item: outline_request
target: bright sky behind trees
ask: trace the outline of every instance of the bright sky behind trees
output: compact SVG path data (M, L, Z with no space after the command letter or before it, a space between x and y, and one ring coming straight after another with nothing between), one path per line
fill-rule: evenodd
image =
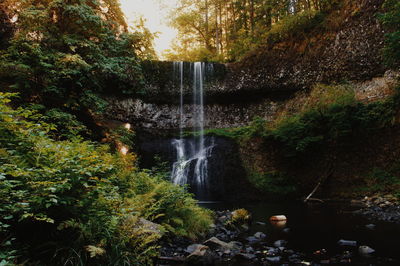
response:
M129 26L135 26L140 18L145 19L144 24L151 32L158 32L158 36L154 39L154 47L159 57L161 57L163 51L170 49L173 40L177 34L177 30L168 25L169 18L168 17L171 10L176 7L178 0L172 0L162 1L160 0L120 0L122 9L127 18Z

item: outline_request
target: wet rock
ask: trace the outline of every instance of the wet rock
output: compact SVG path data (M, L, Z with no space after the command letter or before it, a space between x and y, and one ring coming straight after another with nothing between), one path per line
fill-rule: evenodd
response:
M285 247L287 245L287 241L285 240L278 240L274 242L274 246L278 248L281 247Z
M257 232L254 234L254 238L255 237L259 239L263 239L266 238L266 234L265 234L261 232Z
M241 259L252 260L256 258L256 255L248 253L240 253L236 254L236 257Z
M365 256L369 256L375 252L376 251L368 246L360 246L358 250L360 255Z
M222 223L224 223L229 220L229 217L225 216L220 216L219 218L218 216L218 221Z
M267 247L267 256L273 256L271 257L278 255L280 251L278 248L271 247Z
M258 221L254 224L265 226L266 224L266 223Z
M342 239L338 241L338 245L343 246L353 246L351 247L357 246L357 242L356 241L348 240L344 240Z
M198 244L194 244L196 245L189 246L188 249L190 246L190 250L192 250L191 254L186 258L189 260L194 257L200 257L204 256L209 248L209 247L204 245Z
M206 249L204 248L208 248L207 246L200 244L191 244L193 245L189 245L185 250L185 252L190 253L190 254L196 251Z
M376 227L376 225L374 224L369 224L365 225L366 228L370 230L374 230Z
M241 243L236 241L232 241L228 243L222 241L215 237L213 237L204 242L204 244L213 249L219 249L225 252L225 251L236 252L240 251L242 244Z
M274 257L267 257L266 260L271 263L276 264L280 263L281 259L281 258L280 256L276 256Z
M256 237L252 236L247 237L246 239L249 243L250 244L254 244L260 242L260 239Z
M246 247L246 252L249 253L253 253L254 251L255 250L251 247Z

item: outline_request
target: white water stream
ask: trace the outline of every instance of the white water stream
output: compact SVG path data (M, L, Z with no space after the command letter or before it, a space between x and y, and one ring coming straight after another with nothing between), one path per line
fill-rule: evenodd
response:
M192 105L191 116L193 120L193 131L197 133L191 138L187 138L183 136L184 122L183 120L185 116L184 109L184 79L185 71L183 62L174 62L174 70L179 73L180 95L180 138L172 140L172 144L176 151L177 157L176 162L174 162L171 177L172 182L176 184L183 185L189 184L193 186L199 197L207 195L209 182L208 177L208 159L211 155L214 144L213 138L206 146L204 134L204 87L206 64L201 62L190 63L188 71L192 72L193 103L188 103ZM212 71L211 67L208 69Z

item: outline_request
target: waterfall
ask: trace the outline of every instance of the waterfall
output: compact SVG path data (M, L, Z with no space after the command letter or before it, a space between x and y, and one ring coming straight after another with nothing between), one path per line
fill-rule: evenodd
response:
M193 138L185 138L182 133L185 126L184 116L185 118L184 101L184 62L174 62L174 72L178 74L178 80L180 88L180 138L172 140L172 146L176 149L177 158L172 167L171 179L173 183L181 185L189 184L199 198L204 198L208 196L208 159L211 155L214 144L213 137L207 143L204 134L204 89L205 73L207 69L211 72L213 70L211 65L207 68L206 63L199 62L191 63L189 70L192 70L192 88L193 98L191 114L193 121L193 131L197 132Z

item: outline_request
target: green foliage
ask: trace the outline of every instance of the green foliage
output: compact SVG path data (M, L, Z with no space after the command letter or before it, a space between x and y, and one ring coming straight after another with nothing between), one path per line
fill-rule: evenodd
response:
M385 169L377 168L372 169L370 173L366 176L365 181L366 186L359 189L365 192L366 191L371 193L394 192L392 191L399 193L400 189L400 162L397 161L390 166Z
M233 211L232 210L232 215L231 222L235 224L242 224L248 222L251 218L251 214L246 209L242 208L243 209L237 209Z
M284 110L273 123L267 124L261 120L255 120L252 125L238 129L222 130L214 130L208 131L212 134L218 134L239 139L243 139L256 136L262 137L269 141L276 144L284 158L308 158L309 155L318 154L322 152L331 144L335 143L336 147L345 146L349 144L355 139L359 139L382 128L392 125L395 121L395 117L400 104L398 93L384 101L376 102L365 104L355 101L354 97L354 93L350 87L346 86L332 86L318 85L313 90L305 101L295 97L292 102L298 102L299 106L291 106L292 112Z
M43 121L31 110L21 108L14 110L8 105L11 94L0 93L0 234L2 255L15 263L26 261L30 263L46 264L101 265L107 264L118 265L143 265L151 263L151 258L157 254L157 241L165 232L194 238L206 230L211 221L210 213L202 209L183 188L172 184L138 170L135 166L135 156L131 154L123 155L110 153L108 147L77 139L58 141L49 138L47 134L53 127L37 121ZM158 231L151 229L143 222L143 218L160 224ZM56 110L54 116L65 116Z
M60 140L79 138L83 136L88 136L89 132L85 125L80 122L75 115L65 112L57 108L47 110L44 106L36 104L30 106L29 109L38 112L44 112L44 115L36 115L36 117L31 116L30 120L40 123L44 123L52 126L48 133L52 138Z
M277 171L274 171L262 173L251 171L249 174L249 179L251 183L255 185L259 190L274 196L275 197L282 197L293 196L296 191L296 184L294 180L289 177L285 174Z
M120 127L116 129L111 131L111 135L114 140L118 143L128 147L131 148L135 147L134 146L136 133L132 130L124 127Z
M129 33L117 0L97 1L89 0L81 1L37 0L17 1L16 16L17 20L14 24L17 31L11 40L8 48L0 52L0 76L10 87L19 92L26 99L35 99L49 107L62 106L74 111L87 110L94 112L103 112L106 102L99 97L99 93L115 92L134 95L143 83L140 61L142 57L148 56L153 36L140 24L134 33Z
M307 11L293 15L289 15L282 19L272 26L271 30L267 32L265 36L268 43L272 43L281 41L285 39L289 39L298 37L302 37L318 27L321 27L323 22L324 22L325 14L319 11Z
M385 10L385 14L380 14L379 17L385 27L389 32L385 34L385 47L383 51L384 53L386 63L390 66L396 67L400 66L400 2L396 0L386 0L383 6Z
M294 1L286 0L198 0L192 1L180 0L178 5L172 14L171 25L178 30L178 40L171 51L165 54L166 59L178 61L234 61L242 59L248 52L268 42L272 43L289 38L300 37L307 33L324 25L325 15L341 6L342 0L298 0Z

